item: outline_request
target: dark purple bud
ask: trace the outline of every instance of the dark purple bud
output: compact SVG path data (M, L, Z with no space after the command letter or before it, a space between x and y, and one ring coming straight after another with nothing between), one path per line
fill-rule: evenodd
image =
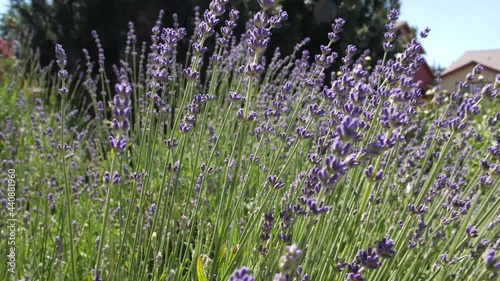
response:
M338 19L335 19L333 24L332 25L332 31L335 33L339 33L343 31L343 27L346 21L345 20L341 18L336 18Z
M249 30L250 34L252 34L257 30L260 29L267 30L266 26L267 27L269 23L269 17L264 12L260 11L256 12L258 13L255 13L253 18L255 26L258 28L255 30ZM254 34L254 38L259 37L261 36L255 36ZM268 37L270 36L266 36L264 37Z
M383 46L384 51L389 52L387 51L392 51L394 49L394 45L389 42L385 42L384 41Z
M484 261L486 265L486 268L490 269L488 270L499 271L500 269L500 259L497 257L495 257L496 254L494 249L488 249L485 253L484 257Z
M481 187L486 188L486 187L490 187L492 186L494 182L492 178L491 177L487 175L484 175L480 177L480 183Z
M250 270L246 267L242 267L241 269L237 269L229 278L229 281L254 281L255 279L254 277L250 275Z
M120 183L121 179L119 174L116 170L113 175L112 182L113 184L117 184Z
M127 132L129 130L130 126L128 119L124 119L121 123L121 127L122 131Z
M189 132L192 128L193 126L192 124L182 123L181 123L179 127L181 132L185 133Z
M426 38L430 32L430 29L431 28L427 27L421 32L420 33L420 37L422 38Z
M327 168L330 173L335 174L333 173L343 175L347 172L347 167L345 163L346 162L341 161L333 155L329 155L325 160L325 163Z
M384 174L383 170L379 170L376 174L374 179L377 181L379 181L383 179L384 178Z
M301 127L300 127L296 129L296 132L299 137L304 139L308 139L313 137L313 134L307 131L306 130L305 128Z
M242 108L240 108L237 113L237 117L239 120L243 120L244 118L244 109Z
M466 232L469 237L473 238L478 236L478 231L473 226L469 225L466 228Z
M67 95L69 92L68 88L64 87L62 87L58 89L58 93L61 95Z
M252 77L259 75L263 71L263 67L259 64L258 64L250 63L252 64L248 64L245 68L245 73Z
M94 279L92 280L95 281L102 281L100 277L101 272L100 268L95 275Z
M394 22L397 21L397 20L399 16L399 11L395 9L391 9L387 17L389 20Z
M111 147L119 151L123 151L126 146L127 142L126 139L122 138L116 138L112 136L109 137Z
M239 11L235 9L232 9L229 13L230 20L234 22L236 22L238 20L239 16Z
M179 143L178 142L175 138L174 139L170 139L164 140L164 143L169 149L177 147Z
M373 174L373 166L371 165L369 165L364 171L365 176L369 178L371 178Z
M123 98L127 97L131 94L132 90L132 88L126 81L122 81L119 83L115 84L115 91Z
M377 253L372 248L368 248L368 251L360 250L357 255L356 258L357 262L365 267L365 268L370 269L376 269L378 268L382 265L379 261Z
M428 209L428 207L423 204L420 205L420 207L416 208L414 204L409 204L408 206L408 210L413 213L416 214L421 214L425 213Z
M242 98L241 95L237 94L239 93L234 92L230 92L229 95L230 99L234 101L238 101Z
M68 71L67 71L63 69L62 69L58 71L58 75L59 79L64 80L66 80L67 79L69 75Z
M278 18L282 21L284 21L288 20L288 13L285 11L282 10L278 12Z
M394 250L394 244L392 240L390 239L382 238L377 244L377 254L381 257L387 259L393 258L396 253L396 250Z
M247 121L254 121L256 120L257 116L256 112L252 111L250 111L247 118Z
M109 182L110 184L110 173L111 172L107 171L105 173L104 171L103 179L104 183L108 184Z
M193 71L191 67L188 68L183 71L183 72L186 77L191 80L197 80L199 77L199 72L194 70Z
M218 16L222 15L225 11L225 6L223 2L222 3L217 1L212 1L209 5L209 7L210 11L214 13L217 17Z
M337 42L340 38L340 37L337 33L333 32L330 32L326 35L328 35L328 38L331 43L333 43Z

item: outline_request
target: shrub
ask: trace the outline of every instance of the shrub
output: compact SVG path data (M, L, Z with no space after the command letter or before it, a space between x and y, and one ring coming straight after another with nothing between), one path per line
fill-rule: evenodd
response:
M437 96L438 105L428 109L420 101L421 94L412 76L422 62L419 40L412 40L398 59L382 59L372 71L364 68L368 52L360 53L354 45L348 46L331 83L325 86L325 71L339 57L330 48L341 35L344 20L336 19L328 36L330 41L310 65L308 51L300 51L307 40L298 44L293 55L281 57L278 49L269 63L262 58L273 29L278 28L288 15L283 11L272 12L273 0L258 0L262 10L255 14L240 42L236 42L231 32L239 18L237 10L225 11L226 0L214 0L201 18L198 12L187 62L176 61L176 45L188 35L175 21L171 28L153 27L150 45L136 51L134 25L130 23L124 61L114 69L119 82L111 88L103 70L104 53L99 51L97 76L87 51L87 73L70 74L65 70L68 61L63 46L55 45L55 63L59 70L51 88L47 69L28 67L39 72L26 82L43 90L35 97L17 81L2 90L1 143L3 182L10 190L1 193L4 217L17 219L14 232L2 227L2 243L15 242L15 277L39 280L79 279L176 280L482 280L498 276L500 140L498 128L499 112L477 123L483 96L498 99L499 80L465 99L452 92L447 102ZM385 52L391 51L398 12L394 10L388 16ZM92 101L89 108L69 108L68 100L85 93ZM206 60L204 42L214 35L217 43L213 54ZM14 266L5 263L1 267L6 277ZM202 65L207 65L204 81L200 80ZM477 65L470 75L478 75L483 67ZM219 16L228 13L228 21L222 22ZM106 91L97 93L98 82ZM93 34L100 50L98 33Z

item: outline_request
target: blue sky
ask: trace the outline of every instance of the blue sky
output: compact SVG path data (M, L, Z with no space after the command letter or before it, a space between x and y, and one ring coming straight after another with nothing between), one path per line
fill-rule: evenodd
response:
M10 1L8 0L0 0L0 14L2 14L6 11L7 7L7 5L8 5Z
M475 1L465 0L401 0L401 10L400 19L407 21L410 26L416 27L421 30L428 26L431 30L429 37L423 40L422 44L426 53L426 59L429 65L440 65L446 68L463 53L466 51L481 50L500 49L500 0L479 0Z
M415 27L419 30L423 30L427 26L431 28L431 34L422 42L426 55L426 59L429 65L447 67L463 53L466 51L479 50L500 49L500 30L495 28L500 27L500 0L479 0L475 1L465 0L400 0L401 6L401 12L400 19L408 22L410 26ZM0 0L0 13L5 12L9 0Z

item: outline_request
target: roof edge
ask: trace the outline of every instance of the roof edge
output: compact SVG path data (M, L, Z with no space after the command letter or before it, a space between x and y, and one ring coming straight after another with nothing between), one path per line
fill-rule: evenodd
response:
M467 65L476 64L474 65L481 64L473 60L470 62L447 72L448 71L444 71L441 75L441 77L449 76L448 75L464 68L465 67L469 66ZM489 69L489 70L500 73L500 69L496 69L482 64L480 65L484 67L483 68Z

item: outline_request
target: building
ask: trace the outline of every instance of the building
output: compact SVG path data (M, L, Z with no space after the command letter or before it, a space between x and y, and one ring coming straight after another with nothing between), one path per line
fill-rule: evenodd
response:
M467 74L471 72L474 66L481 64L484 68L480 75L476 75L475 79L467 84L469 84L467 88L463 89L464 92L473 92L477 87L482 88L485 84L494 82L496 74L500 72L500 49L495 50L477 51L468 51L463 54L442 73L442 89L447 91L450 93L456 91L458 88L459 81L464 81Z

